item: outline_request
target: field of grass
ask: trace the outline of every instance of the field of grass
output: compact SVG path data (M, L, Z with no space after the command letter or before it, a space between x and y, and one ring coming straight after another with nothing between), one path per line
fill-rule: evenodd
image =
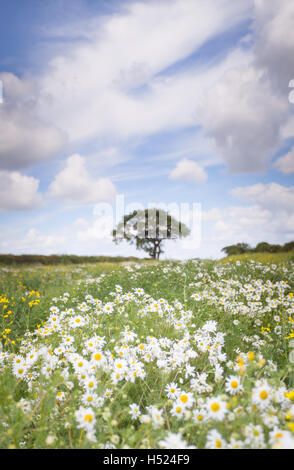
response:
M223 263L235 261L247 261L252 260L258 262L265 263L278 264L290 262L294 262L294 251L289 252L275 253L252 253L236 255L232 255L224 258L221 260Z
M294 262L288 257L255 254L216 261L104 263L7 266L0 267L0 440L0 448L290 448L294 447Z

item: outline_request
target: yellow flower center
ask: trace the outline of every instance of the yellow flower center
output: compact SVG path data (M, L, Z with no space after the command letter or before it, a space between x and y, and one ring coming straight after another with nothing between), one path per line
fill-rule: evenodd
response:
M211 410L214 412L216 412L220 409L220 405L219 404L215 402L215 404L214 402L211 406Z
M84 420L90 422L94 421L93 420L93 416L89 414L87 414L86 416L85 414Z
M260 398L263 400L267 399L268 395L268 394L266 390L264 390L260 392Z
M238 382L236 381L232 381L231 383L231 387L234 389L236 389L238 386Z

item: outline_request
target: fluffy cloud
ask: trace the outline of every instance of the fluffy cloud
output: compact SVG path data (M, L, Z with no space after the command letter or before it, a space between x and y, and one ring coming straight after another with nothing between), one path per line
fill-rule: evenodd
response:
M112 217L101 217L94 220L92 224L88 224L85 226L80 228L77 232L77 239L81 242L99 241L103 240L104 241L108 240L111 245L112 241L112 232L114 228L113 219Z
M251 186L234 188L231 192L233 196L242 201L256 204L263 208L269 209L272 211L284 211L293 212L294 204L294 186L288 187L280 185L276 183L271 183L265 184L260 183Z
M232 206L220 211L220 216L216 221L214 225L214 229L217 239L229 244L231 240L234 242L245 241L249 242L260 241L265 236L267 239L271 231L271 228L273 219L270 211L263 209L257 205L254 205L249 207L236 206Z
M248 7L243 0L237 0L233 3L227 0L218 0L218 9L213 0L170 0L169 2L157 1L130 3L121 13L90 23L87 42L75 42L70 51L64 56L60 55L50 61L49 68L40 79L43 100L39 104L40 115L49 119L67 132L71 141L78 141L99 136L124 139L187 126L195 124L195 109L203 87L218 75L211 71L210 77L204 76L204 70L191 70L185 74L171 73L164 76L163 72L172 65L186 58L212 37L228 30L248 18Z
M237 187L230 191L231 195L247 205L234 205L223 208L216 207L202 212L203 228L203 233L201 249L201 256L215 256L217 251L221 254L221 248L233 244L240 242L245 242L253 246L262 241L279 244L294 240L294 186L288 187L274 183L264 184L260 184L244 187Z
M292 148L287 154L281 157L276 161L274 166L280 171L285 174L289 174L294 173L294 148Z
M181 179L189 181L194 181L198 183L205 183L207 179L207 175L204 169L198 164L194 161L184 158L179 162L174 170L170 174L170 179Z
M245 68L240 67L228 69L220 81L209 92L204 99L203 106L203 123L206 134L214 139L217 150L227 164L230 170L234 172L257 172L265 169L278 150L282 141L281 137L291 117L288 99L289 90L288 86L294 70L294 58L291 52L294 35L293 23L294 19L294 3L287 0L273 0L270 4L265 0L255 0L253 34L252 38L255 42L252 52L252 58L250 66Z
M4 212L9 211L20 211L33 209L40 206L42 202L42 196L38 193L39 181L33 177L23 175L18 172L10 172L5 170L0 172L0 211Z
M101 201L111 201L114 197L116 191L112 182L107 178L93 179L88 172L85 166L85 159L78 154L74 154L67 159L65 168L58 173L49 188L49 196L53 198L61 199L70 204L86 204L95 203Z
M67 245L69 238L61 234L43 233L35 228L30 228L27 232L23 234L7 231L0 236L0 250L9 253L21 254L25 253L32 254L37 254L44 253L42 254L62 253L66 251L62 249Z
M139 256L143 257L144 253L138 252L135 247L131 246L125 242L119 245L115 245L109 237L102 237L95 221L84 219L79 219L69 225L64 225L60 230L44 229L40 230L34 226L28 229L16 231L7 227L0 232L0 252L19 254L25 253L32 254L66 254L93 255L106 255L113 256L117 255L126 256Z
M216 85L206 98L203 113L203 124L208 135L213 138L222 157L232 171L241 172L260 171L265 167L270 158L274 156L280 145L280 127L288 117L288 103L272 92L271 86L262 71L252 67L230 70L224 75L222 80Z
M289 94L288 87L289 81L294 78L294 57L293 53L294 33L294 5L292 1L286 0L255 0L255 28L257 39L255 47L256 63L259 67L263 67L267 70L268 75L274 86L278 88L283 94Z
M245 242L252 246L262 241L279 244L294 240L294 214L287 211L276 211L269 209L263 208L257 204L246 206L230 206L223 209L215 208L203 213L203 226L202 241L199 253L200 256L221 256L221 249L226 246L240 242Z
M45 234L34 228L31 228L27 233L23 240L22 244L24 249L26 248L33 249L34 252L38 252L41 249L45 248L45 250L50 249L56 252L56 246L61 246L59 245L66 242L66 237L60 234Z
M53 125L48 123L44 120L40 120L36 113L36 107L38 98L38 94L36 84L32 81L28 79L20 79L14 75L9 73L0 73L0 79L3 83L4 95L4 100L0 107L0 168L7 169L17 169L24 168L48 159L56 155L61 149L65 141L65 134Z
M0 113L0 159L3 168L18 168L49 158L60 149L64 137L58 130L62 128L72 143L79 143L92 139L105 138L121 140L198 125L202 125L207 135L214 140L217 152L233 172L262 171L278 149L281 142L281 131L289 116L289 104L282 92L287 88L294 61L292 52L294 3L287 0L273 0L269 6L267 0L256 0L252 2L219 0L217 9L213 0L172 0L168 1L132 2L116 14L89 20L82 40L78 40L79 26L59 28L56 34L71 39L65 48L49 60L38 80L38 88L28 80L20 80L10 74L4 75L7 101L21 106L2 106ZM256 41L252 49L240 50L221 61L211 61L182 69L176 67L209 40L235 27L251 17L253 4L255 8L252 40ZM199 99L204 97L201 114L199 107ZM23 95L30 98L23 102Z

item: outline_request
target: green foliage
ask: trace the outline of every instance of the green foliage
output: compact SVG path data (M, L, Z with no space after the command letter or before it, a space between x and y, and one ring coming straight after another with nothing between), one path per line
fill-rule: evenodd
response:
M249 245L245 243L238 243L235 245L233 245L222 248L222 251L226 253L227 256L245 253L247 253L251 251L251 249Z
M294 241L290 241L292 242L285 243L282 248L282 251L286 252L293 251L294 249Z
M153 259L159 259L160 255L164 252L162 248L162 243L166 240L175 240L189 235L190 231L186 225L180 222L163 210L154 208L155 209L136 210L129 214L124 216L122 221L118 224L117 228L113 230L113 238L115 243L119 243L124 240L131 244L135 244L137 250L144 250Z
M248 244L244 243L239 243L222 248L221 252L222 251L228 256L237 255L247 253L283 253L292 251L294 248L294 241L283 244L285 245L274 244L270 244L264 241L257 244L255 248L251 248Z

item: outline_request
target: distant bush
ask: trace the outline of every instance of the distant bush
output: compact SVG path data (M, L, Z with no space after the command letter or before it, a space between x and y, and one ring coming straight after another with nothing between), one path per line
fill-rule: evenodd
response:
M248 244L244 243L239 243L222 248L221 252L222 251L228 256L241 254L246 253L276 253L289 252L294 250L294 241L288 242L283 245L275 244L270 244L264 241L257 244L255 248L251 248Z
M53 265L76 264L93 263L116 262L140 261L140 259L135 257L125 257L117 256L119 257L103 256L89 256L67 255L30 255L25 254L21 255L5 254L0 254L0 264L7 265L39 264L40 265Z
M248 244L244 243L239 243L235 245L232 245L222 248L222 251L226 253L227 256L241 254L251 252L252 250Z
M292 242L285 243L283 247L282 246L282 251L288 252L294 250L294 241L290 241Z
M281 252L282 250L282 246L280 245L273 245L266 242L262 242L258 244L257 244L253 251L256 252L265 252L274 253Z

